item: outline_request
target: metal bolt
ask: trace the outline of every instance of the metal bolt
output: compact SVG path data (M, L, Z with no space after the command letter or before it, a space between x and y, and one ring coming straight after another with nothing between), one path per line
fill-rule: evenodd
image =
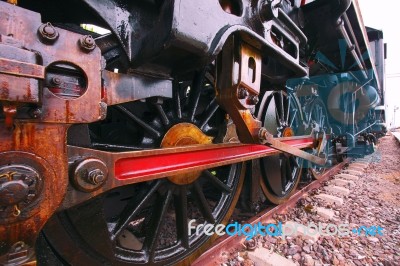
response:
M82 37L81 37L79 41L80 46L84 51L89 52L95 49L96 47L95 41L91 35L86 35Z
M96 158L85 158L87 159L78 160L73 164L71 166L71 175L72 181L76 188L82 191L86 192L90 192L94 191L98 189L106 182L108 174L108 169L104 162Z
M240 99L244 99L248 97L249 93L245 88L240 88L238 92L238 98Z
M61 83L61 79L58 77L53 77L51 81L54 85L60 85Z
M59 36L59 34L55 27L50 23L49 22L44 24L43 24L39 27L38 32L44 41L53 42L57 40Z
M102 170L98 169L93 169L95 170L92 170L88 173L87 180L90 184L97 185L98 185L104 182L105 180L105 175Z
M34 108L29 111L29 115L33 118L35 118L35 119L40 117L42 113L41 109L39 108Z
M35 179L31 177L24 177L26 178L22 181L29 186L33 185L35 183Z
M253 95L249 97L248 98L248 104L252 105L256 105L259 101L259 100L258 96L254 95Z
M36 196L36 194L28 194L26 200L28 202L32 201Z
M46 25L43 29L43 34L50 37L54 37L56 33L55 29L50 25Z

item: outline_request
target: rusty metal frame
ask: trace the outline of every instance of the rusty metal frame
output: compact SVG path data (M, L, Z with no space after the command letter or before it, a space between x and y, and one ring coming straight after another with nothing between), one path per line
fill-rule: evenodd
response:
M29 94L29 90L33 90L39 94L40 101L41 115L36 118L36 122L67 123L85 123L97 121L103 116L104 111L101 105L101 63L101 53L99 49L95 49L89 53L82 50L78 43L82 35L53 27L58 33L58 39L52 43L47 43L39 38L38 28L42 25L41 19L39 14L4 2L0 2L0 34L7 36L13 36L14 39L18 40L17 44L22 43L24 47L13 46L22 52L28 49L37 55L37 60L36 65L13 61L2 58L0 62L0 72L7 74L1 76L0 83L9 85L2 87L3 92L7 90L10 91L17 89L17 84L10 83L9 76L23 76L44 82L46 77L43 74L43 70L47 71L49 66L56 63L61 63L70 64L82 70L86 77L87 81L87 86L86 91L82 96L77 99L72 100L60 98L52 93L46 87L42 87L31 88L30 86L26 87L25 95ZM27 71L22 72L18 69L24 69ZM29 69L36 71L29 73ZM36 86L42 86L38 82ZM11 62L14 67L10 68Z
M172 80L168 79L164 79L134 74L126 74L116 73L104 70L102 73L104 96L103 101L109 106L152 97L159 97L172 98Z

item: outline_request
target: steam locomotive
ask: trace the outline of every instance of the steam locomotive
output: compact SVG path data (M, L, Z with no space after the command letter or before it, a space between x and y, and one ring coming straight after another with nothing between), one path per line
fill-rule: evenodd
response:
M376 138L384 132L384 121L377 114L384 102L384 66L385 50L382 32L364 27L357 0L140 0L98 0L44 1L9 0L0 2L0 261L2 265L19 265L36 260L38 265L190 265L216 238L201 232L192 235L187 221L205 224L227 223L239 199L243 210L255 212L263 199L276 204L283 203L293 194L302 178L318 178L326 168L347 156L362 156L373 151ZM107 30L101 33L90 31L82 24L92 24Z

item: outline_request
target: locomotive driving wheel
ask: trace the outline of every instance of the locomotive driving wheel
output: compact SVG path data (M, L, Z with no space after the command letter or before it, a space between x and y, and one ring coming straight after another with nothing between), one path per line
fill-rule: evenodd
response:
M324 131L327 135L330 131L330 127L328 115L326 108L323 102L320 98L315 98L311 102L307 111L306 120L309 128L313 128L319 131ZM317 165L310 162L306 162L308 163L308 167L313 177L316 179L323 175L323 174L327 168L324 166ZM332 149L332 145L330 145L330 141L328 140L325 146L324 150L321 151L320 156L325 156L329 159L329 155L333 153Z
M267 199L274 204L280 204L288 199L294 192L300 180L303 160L297 157L284 153L279 154L262 158L259 160L261 178L260 179L261 187ZM264 95L257 112L258 119L262 122L264 127L272 134L276 137L291 137L299 134L303 125L303 119L301 111L294 97L290 94L283 91L267 91Z
M206 235L203 227L195 227L202 224L214 225L227 222L237 201L242 185L245 171L243 163L239 163L201 171L182 174L152 181L135 184L115 189L85 203L57 214L47 224L37 249L39 261L45 262L53 252L57 262L73 265L166 265L176 264L187 265L197 257L217 236ZM180 82L174 89L173 99L149 99L119 106L110 111L105 122L90 125L92 141L103 147L125 147L139 150L153 148L169 148L178 146L211 144L221 142L226 131L226 115L218 106L215 100L215 90L202 71L196 75L193 82Z

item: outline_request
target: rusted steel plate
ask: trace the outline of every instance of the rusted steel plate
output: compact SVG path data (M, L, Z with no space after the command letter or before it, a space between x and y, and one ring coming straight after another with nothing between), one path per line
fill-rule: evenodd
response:
M104 100L107 105L114 105L157 96L162 97L172 98L172 80L160 79L131 74L121 74L107 71L103 71L102 75L104 82Z
M9 74L13 75L33 78L40 79L44 79L45 75L45 69L44 67L39 65L22 62L3 58L0 58L0 73Z
M68 125L41 124L32 124L28 123L22 124L17 122L13 131L6 129L4 124L0 124L0 167L4 185L4 176L11 173L21 177L21 182L25 174L22 169L33 169L37 176L33 186L29 181L28 184L30 189L25 191L26 197L21 196L19 201L14 198L12 202L6 206L2 206L3 210L0 214L0 264L8 264L8 255L13 256L21 256L25 254L17 254L12 255L15 245L22 242L29 260L32 254L37 236L49 217L53 214L58 207L66 191L68 182L67 173L67 155L65 147L65 137ZM13 189L12 193L19 192L25 192Z
M5 101L17 102L34 103L38 103L40 99L39 94L39 87L38 80L30 78L26 78L8 75L4 74L0 74L0 100Z
M39 13L34 12L0 1L0 34L6 36L13 36L17 43L23 43L26 48L32 51L36 51L40 55L41 65L46 68L46 72L52 67L59 66L63 64L67 65L62 71L68 72L72 68L80 70L81 73L86 82L84 89L85 93L72 100L55 94L50 90L49 80L45 80L41 93L41 115L37 117L37 122L60 123L88 123L100 120L106 115L106 106L101 100L101 51L97 48L89 52L84 50L79 44L82 35L59 28L54 27L53 30L57 32L59 36L52 44L45 44L38 34L38 30L43 24ZM20 70L21 74L27 72ZM20 52L24 53L24 48ZM17 58L12 57L13 61Z

